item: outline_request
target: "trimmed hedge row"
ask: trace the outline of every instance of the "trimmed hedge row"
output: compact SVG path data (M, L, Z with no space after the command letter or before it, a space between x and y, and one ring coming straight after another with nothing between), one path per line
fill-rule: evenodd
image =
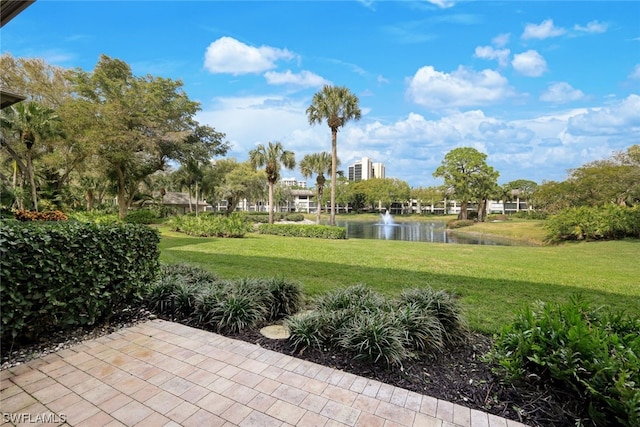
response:
M157 231L145 226L133 224L90 224L73 221L52 223L1 221L0 226L0 291L2 295L2 307L0 340L32 340L49 331L67 326L88 325L107 318L141 295L143 286L155 280L159 270L159 235Z
M260 224L257 231L261 234L266 234L290 237L305 237L331 239L346 239L346 228L320 225L284 224Z

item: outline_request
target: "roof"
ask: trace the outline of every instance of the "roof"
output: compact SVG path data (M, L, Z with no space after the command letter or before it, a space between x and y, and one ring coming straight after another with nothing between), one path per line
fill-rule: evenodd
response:
M0 27L3 26L20 13L26 8L36 1L34 0L0 0Z
M163 205L176 205L187 206L190 204L195 205L196 201L189 194L180 192L168 192L163 196L162 201ZM209 206L208 202L201 200L198 201L198 206Z
M3 109L27 98L26 97L0 88L0 109Z

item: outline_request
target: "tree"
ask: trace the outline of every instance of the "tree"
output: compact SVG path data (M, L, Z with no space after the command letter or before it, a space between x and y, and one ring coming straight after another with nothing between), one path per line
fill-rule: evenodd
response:
M224 159L217 162L211 170L211 176L205 175L204 181L210 180L215 188L215 198L227 201L227 215L234 211L241 199L256 200L263 197L266 184L266 177L265 173L256 171L250 162L239 163L234 159Z
M272 224L274 219L273 213L274 209L274 185L280 178L280 170L283 165L287 169L293 169L295 166L295 154L291 151L285 150L280 142L269 142L267 146L260 144L253 150L249 152L250 161L254 168L265 166L265 170L269 188L269 223Z
M337 182L337 133L339 128L344 126L350 120L359 120L361 116L361 111L359 107L359 101L356 95L352 94L348 88L344 87L325 85L322 90L316 93L313 97L311 105L307 108L306 112L310 125L318 124L325 120L331 130L332 138L332 149L331 153L332 159L331 179L332 183ZM336 185L331 185L331 204L330 225L335 225L336 189Z
M190 100L182 89L183 82L149 75L142 77L134 76L125 62L102 55L93 72L76 71L74 78L79 99L84 100L82 112L92 119L91 137L98 142L97 154L108 167L108 177L116 183L120 218L123 218L137 193L139 184L147 177L160 170L164 170L169 160L202 159L213 153L224 154L228 147L222 140L225 134L217 133L211 128L199 125L193 118L199 107L198 103Z
M372 178L374 179L363 180L354 184L354 187L366 195L366 202L372 209L376 209L380 205L389 211L393 203L404 203L409 200L410 194L410 188L407 182L393 178Z
M38 205L37 189L33 164L33 150L35 143L61 135L60 119L53 109L45 107L34 101L19 103L2 111L1 122L2 128L14 135L16 140L25 147L24 153L22 157L7 138L2 137L2 145L8 152L26 176L29 182L31 196L32 208L37 211Z
M433 174L434 177L442 177L446 186L452 189L452 195L461 202L461 209L457 219L467 219L467 209L469 201L476 201L480 204L481 201L486 199L492 188L497 184L497 180L499 173L486 164L486 154L482 153L471 147L460 147L452 150L446 154L442 163Z
M411 198L416 200L418 204L418 213L422 214L423 208L423 204L428 204L431 213L434 213L436 205L442 202L444 198L444 195L439 187L418 187L411 189Z
M332 161L331 154L327 152L319 152L321 153L316 153L305 155L299 165L302 175L306 178L310 177L314 174L317 174L315 187L316 191L317 209L316 223L320 225L321 210L323 198L323 194L326 181L324 174L326 173L330 173L332 169Z

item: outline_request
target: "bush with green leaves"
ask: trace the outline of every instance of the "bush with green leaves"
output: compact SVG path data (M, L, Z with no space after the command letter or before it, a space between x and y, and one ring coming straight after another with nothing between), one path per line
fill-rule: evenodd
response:
M582 425L631 427L640 425L640 317L594 309L580 297L575 297L567 304L539 304L532 308L528 306L519 312L513 324L504 328L496 341L490 358L498 364L497 370L508 381L530 381L535 378L560 390L564 395L572 397L574 410L579 411L576 422Z
M547 231L547 240L551 242L559 242L567 240L607 240L620 239L628 237L640 238L640 206L628 207L610 204L602 207L584 207L567 208L552 216L546 222L545 227Z
M173 230L200 237L221 237L238 238L243 237L247 232L251 231L251 226L246 220L245 216L237 213L233 213L229 216L219 215L202 215L196 216L184 215L170 218L168 224Z
M259 224L258 231L261 234L266 234L290 237L304 237L330 239L346 239L346 229L341 227L318 225L292 224Z
M152 224L158 222L160 218L156 212L152 210L148 209L139 209L128 212L124 219L124 221L128 223L145 224Z
M120 222L119 218L117 213L110 212L99 210L95 210L93 211L77 211L69 214L69 218L80 222L93 223L100 224L115 223Z
M463 220L459 220L455 219L447 222L447 228L450 229L454 229L466 227L471 226L475 224L475 221L470 219Z
M303 307L303 296L300 284L283 278L272 278L265 280L265 285L271 294L271 300L269 306L269 320L276 320L284 318L298 312Z
M0 221L0 291L2 295L2 326L0 337L4 342L10 342L14 339L35 339L52 330L70 326L94 324L111 316L126 306L140 300L147 283L154 282L159 272L159 233L149 227L133 224L90 224L73 221L49 222L10 222Z

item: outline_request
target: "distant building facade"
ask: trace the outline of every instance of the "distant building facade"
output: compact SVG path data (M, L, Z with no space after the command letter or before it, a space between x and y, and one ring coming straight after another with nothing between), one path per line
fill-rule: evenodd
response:
M362 159L355 162L348 167L348 177L349 181L356 181L366 180L374 178L385 178L386 176L384 163L374 162L368 157L363 157Z

